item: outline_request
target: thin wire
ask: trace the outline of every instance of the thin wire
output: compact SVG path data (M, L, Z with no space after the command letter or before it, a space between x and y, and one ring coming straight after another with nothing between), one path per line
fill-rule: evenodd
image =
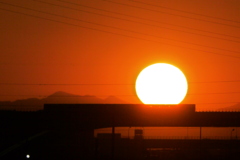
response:
M93 84L86 84L82 83L82 84L81 83L75 84L69 84L65 83L59 84L61 83L58 84L54 83L56 84L52 83L0 83L0 85L37 85L44 86L55 85L88 85L86 86L95 85L105 85L103 86L110 85L135 85L133 84L99 84L101 83L97 84L99 83Z
M0 95L2 97L15 97L19 96L24 97L32 96L41 97L81 97L79 98L84 97L101 97L112 96L119 97L117 96L122 97L136 97L136 95L73 95L69 94L71 95ZM204 95L219 94L229 94L227 95L234 94L240 94L240 92L218 92L220 93L214 92L216 93L190 93L186 95Z
M126 35L118 33L107 31L102 30L94 28L87 27L79 25L74 24L61 21L51 19L43 17L33 15L29 14L16 11L8 10L9 9L0 8L0 10L2 10L14 13L21 14L23 15L32 17L36 18L50 21L60 23L67 25L69 25L82 28L88 29L96 31L98 31L111 34L116 35L118 35L130 38L138 39L146 41L154 42L159 43L158 41L150 40L149 40L142 38L131 36ZM227 55L225 56L229 56L231 55ZM236 57L236 58L240 58L240 57Z
M196 104L224 104L235 103L239 103L239 100L238 102L234 101L236 102L211 102L213 103L209 102L203 103L205 102L195 103Z
M103 97L107 96L111 96L109 95L71 95L63 96L65 95L60 96L62 95L57 96L53 95L55 96L51 95L0 95L2 97L19 97L17 96L22 97L31 97L29 96L33 97L31 96L44 98L48 97L50 98L61 97L76 97L83 98L90 97L94 97L105 96ZM117 96L121 96L123 95L119 95Z
M201 81L203 82L199 81L193 82L189 82L189 84L196 83L194 84L199 83L225 83L236 82L240 82L240 80L224 80L220 81Z
M171 24L172 23L167 23L163 22L150 19L140 17L131 15L129 14L125 14L117 12L110 11L106 10L93 7L91 7L77 3L69 2L62 0L58 0L58 1L66 3L71 4L78 6L84 7L86 8L90 8L96 10L102 11L110 13L112 13L125 16L139 19L144 20L150 21L158 23L165 24L173 26L180 27L188 29L190 29L194 30L208 33L215 34L223 36L226 36L234 38L240 38L240 37L230 35L219 33L217 33L209 31L193 28L179 25ZM48 3L43 1L37 0L32 0L35 1L41 2L44 3ZM75 10L76 10L78 9L67 7L65 8L67 8ZM194 34L196 33L187 32L186 33ZM197 35L205 36L207 35L198 34ZM211 37L214 38L219 38L217 37ZM59 6L61 5L57 5L56 4L54 5ZM145 25L148 25L146 22ZM64 7L66 6L62 6L60 7ZM165 29L169 29L171 28L167 28ZM98 13L93 13L96 14ZM183 32L182 30L181 32Z
M196 18L194 18L186 16L179 15L171 13L169 13L157 10L150 9L136 6L123 3L121 3L113 1L107 0L102 0L104 1L116 4L130 7L135 8L141 9L143 10L147 10L149 11L161 13L175 16L180 17L191 19L195 20L202 21L215 24L219 24L222 25L236 28L240 28L240 26L231 25L217 22L207 20Z
M176 9L171 8L163 6L151 4L145 2L134 0L129 0L137 3L138 3L147 5L156 7L161 8L162 8L175 11L186 13L195 15L199 16L203 16L204 17L217 19L227 21L236 23L240 23L239 21L236 21L222 18L213 16L206 15L192 12L182 10Z
M65 16L57 14L50 13L38 10L33 9L26 7L21 6L7 3L3 3L3 4L25 9L37 12L46 14L56 16L63 18L74 20L86 23L97 25L110 28L115 29L116 29L129 32L134 33L140 34L143 35L150 36L163 39L169 40L173 41L178 42L189 44L203 47L207 47L209 48L221 50L229 52L240 53L240 52L236 51L229 50L215 47L208 46L194 43L187 42L185 41L177 40L169 38L161 37L162 36L157 36L150 34L134 31L126 29L124 29L117 27L105 25L93 22L91 22L83 20L78 19ZM1 1L0 3L2 3Z
M238 104L239 102L240 101L236 102L237 101L233 102L211 102L213 103L209 102L203 103L205 102L201 103L193 103L196 105L200 105L204 104L204 105L219 104ZM30 105L32 104L23 104L25 105L19 104L5 104L5 105L0 107L1 108L9 106L34 106L34 104ZM102 103L76 103L79 104L104 104ZM128 104L126 105L136 104L134 103L120 103L123 104ZM38 106L43 106L40 104L36 106L35 104L36 108ZM14 102L9 102L12 103ZM103 98L102 100L104 100ZM119 102L118 104L120 104Z
M67 83L57 83L59 84L55 83L0 83L0 85L89 85L87 86L94 85L135 85L134 83L130 84L132 83L114 83L116 84L112 83L77 83L73 84ZM199 82L201 81L193 82L189 82L189 84L207 83L230 83L234 82L236 83L240 82L240 80L223 80L221 81L205 81Z
M186 95L208 95L221 94L230 94L228 95L233 94L240 94L240 92L222 92L216 93L218 92L214 92L210 93L190 93Z
M152 25L148 23L145 23L131 20L117 17L113 16L106 15L82 10L69 7L59 5L47 2L36 0L32 0L34 1L60 7L69 9L83 12L88 13L89 13L102 16L111 18L118 19L135 23L142 24L155 27L162 28L170 30L179 31L177 32L182 32L190 34L203 36L213 38L229 41L239 43L239 41L226 39L224 38L217 37L213 36L205 35L202 34L185 31L180 30L178 29L174 29L166 27L164 27L157 25ZM84 7L93 9L115 14L122 15L129 17L137 18L138 19L150 21L159 23L164 24L180 27L184 28L191 29L203 32L220 35L223 36L228 36L234 38L240 38L240 37L233 36L224 34L207 31L196 29L189 27L182 26L178 25L171 24L158 21L147 19L140 17L124 14L116 12L109 11L101 9L96 8L94 7L90 7L85 5L77 4L79 3L68 2L60 0L58 0L62 2L71 4Z
M2 10L14 13L21 14L23 15L32 17L46 20L55 22L60 23L67 25L69 25L82 28L88 29L96 31L98 31L111 34L116 35L122 36L130 38L138 39L140 40L152 42L159 43L171 46L175 46L176 47L188 49L202 52L214 54L228 57L240 59L240 57L236 56L229 55L218 53L206 51L198 49L191 48L187 47L179 46L180 45L175 45L163 42L152 40L136 37L123 34L107 31L106 31L99 29L87 27L74 24L61 21L51 19L42 17L29 14L16 11L8 10L9 9L0 8L0 10Z

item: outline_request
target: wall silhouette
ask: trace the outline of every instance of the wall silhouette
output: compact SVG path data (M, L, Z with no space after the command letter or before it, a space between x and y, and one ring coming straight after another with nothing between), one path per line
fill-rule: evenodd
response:
M194 104L166 105L159 106L159 105L130 104L129 104L44 104L44 111L48 121L50 125L49 127L62 128L77 129L81 130L88 129L93 129L109 127L116 126L114 127L129 126L171 126L202 127L223 127L240 126L240 112L196 112Z

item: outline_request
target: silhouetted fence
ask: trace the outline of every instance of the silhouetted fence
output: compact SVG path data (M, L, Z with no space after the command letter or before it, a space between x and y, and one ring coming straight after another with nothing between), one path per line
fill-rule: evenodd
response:
M194 111L197 112L240 112L240 110L206 110L204 111Z
M142 140L143 139L174 139L172 140L176 139L189 140L193 139L191 140L195 140L200 139L200 136L143 136ZM204 140L240 140L240 137L232 136L233 137L227 136L202 136L201 139ZM122 139L135 139L135 137L133 136L121 136Z

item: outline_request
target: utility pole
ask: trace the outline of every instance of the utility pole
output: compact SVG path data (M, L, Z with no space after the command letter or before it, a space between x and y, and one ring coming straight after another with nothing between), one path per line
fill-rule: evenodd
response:
M239 127L236 127L236 140L238 140L238 135L237 128Z
M115 114L112 113L112 137L111 152L111 159L114 160L114 156L115 146Z
M199 138L200 144L200 153L199 151L200 155L201 160L202 158L202 146L203 148L202 144L203 146L202 141L202 127L200 125L200 140Z
M200 127L200 140L202 140L202 127Z
M112 129L112 141L111 154L112 160L114 160L114 154L115 140L115 126L113 126Z

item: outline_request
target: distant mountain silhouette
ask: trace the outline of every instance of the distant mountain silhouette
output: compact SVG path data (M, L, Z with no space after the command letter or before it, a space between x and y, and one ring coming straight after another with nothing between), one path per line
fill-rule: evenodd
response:
M51 104L56 103L65 104L82 103L104 103L103 100L98 98L94 96L91 96L87 95L83 96L71 94L64 92L61 91L57 92L51 95L46 98L44 98L41 100L45 103Z
M238 103L237 104L227 107L221 108L218 110L223 111L240 111L240 103Z
M111 104L120 104L125 103L123 101L118 98L114 96L111 96L107 97L105 100L104 98L104 103Z
M45 103L46 104L87 104L85 103L94 104L116 104L127 103L122 100L114 96L110 96L105 99L102 99L98 98L95 96L86 95L82 96L68 93L60 91L58 91L49 96L45 98L40 99L36 98L23 99L14 101L13 102L7 101L0 101L0 110L8 110L27 111L33 111L42 110Z

